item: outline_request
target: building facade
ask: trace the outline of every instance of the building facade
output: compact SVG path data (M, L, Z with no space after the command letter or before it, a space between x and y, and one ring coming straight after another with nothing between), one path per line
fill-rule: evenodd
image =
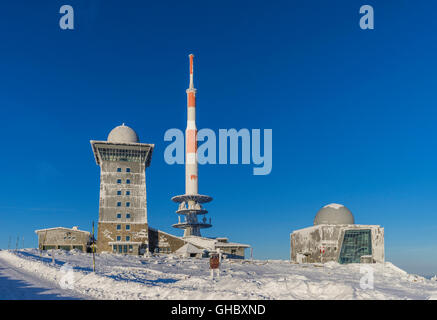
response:
M110 252L128 254L139 254L147 250L149 245L148 232L146 186L146 169L150 164L154 145L140 143L136 132L124 124L113 129L108 136L107 141L90 141L93 150L96 162L100 167L100 189L97 252Z
M91 237L89 232L80 230L76 227L71 228L58 227L52 228L36 230L35 232L38 238L38 247L40 250L61 249L68 251L74 249L84 252L88 252L91 244Z
M384 262L384 229L378 225L363 225L355 224L353 215L345 206L336 204L330 204L320 209L314 220L314 226L294 231L290 236L291 261L298 263L324 263L330 261L335 261L342 264L351 263L380 263Z

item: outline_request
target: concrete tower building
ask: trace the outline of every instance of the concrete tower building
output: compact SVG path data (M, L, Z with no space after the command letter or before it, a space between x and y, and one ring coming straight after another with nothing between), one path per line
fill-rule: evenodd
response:
M180 205L176 212L179 216L179 222L173 225L174 228L184 229L184 237L191 236L201 236L200 229L211 227L211 219L207 222L205 215L207 212L202 206L202 204L212 201L211 197L198 194L198 176L197 141L196 114L196 90L193 83L193 62L194 54L189 54L190 68L190 78L189 87L186 91L187 95L187 124L185 137L186 143L185 154L186 152L185 161L186 172L185 175L185 185L186 187L185 194L173 197L172 200ZM203 215L202 221L197 220L199 215ZM181 221L181 216L184 217L184 221Z
M149 242L148 233L146 187L146 180L145 169L150 165L154 145L141 143L135 131L124 124L115 128L110 132L106 141L90 141L94 154L96 162L101 167L100 182L100 193L97 252L112 252L128 254L138 254L147 250Z

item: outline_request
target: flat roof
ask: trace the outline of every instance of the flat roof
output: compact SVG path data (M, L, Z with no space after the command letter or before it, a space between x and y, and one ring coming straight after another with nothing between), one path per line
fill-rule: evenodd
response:
M55 228L50 228L35 230L35 233L47 231L62 229L64 230L76 232L80 232L90 234L90 232L77 229L62 227L53 227Z

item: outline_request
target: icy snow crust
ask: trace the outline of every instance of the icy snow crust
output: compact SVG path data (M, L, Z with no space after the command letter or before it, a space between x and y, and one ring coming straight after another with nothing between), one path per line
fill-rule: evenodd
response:
M65 252L60 250L45 252L40 257L38 249L27 249L17 251L0 251L0 258L16 268L29 272L43 279L57 283L66 274L61 268L66 262L74 268L74 289L77 293L96 299L280 299L430 299L437 298L437 281L428 280L419 276L411 275L389 263L368 265L374 269L374 289L361 289L360 284L361 274L359 264L341 265L331 262L324 264L293 264L288 261L276 260L263 261L259 260L226 260L222 262L221 278L210 280L209 260L192 258L182 259L172 256L146 257L105 254L96 254L96 273L92 273L92 255L78 252ZM52 263L52 252L55 256L55 264Z
M339 209L343 207L344 207L344 205L333 203L330 204L326 205L325 204L324 208L330 208Z

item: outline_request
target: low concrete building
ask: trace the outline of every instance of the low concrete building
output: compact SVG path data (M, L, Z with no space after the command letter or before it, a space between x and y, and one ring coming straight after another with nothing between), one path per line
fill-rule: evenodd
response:
M355 224L353 215L345 206L337 204L329 204L319 210L314 220L314 226L294 231L290 236L291 256L291 261L298 263L324 263L330 261L335 261L342 264L351 263L369 263L384 262L384 229L378 225L363 225Z
M228 238L210 238L194 236L182 237L183 240L209 252L216 252L220 251L223 255L224 258L235 259L245 259L245 249L250 248L250 246L246 244L236 243L228 241Z
M223 253L224 258L235 259L245 259L245 249L250 248L249 245L237 243L229 242L227 238L210 238L194 236L182 237L175 236L159 230L154 229L149 227L149 243L151 252L156 253L164 254L177 253L178 250L187 244L191 245L202 251L202 255L219 251Z
M71 228L57 227L56 228L52 228L37 230L35 232L38 237L38 246L40 250L59 249L69 250L76 249L81 251L86 252L89 247L91 243L91 236L89 232L80 230L76 227Z

